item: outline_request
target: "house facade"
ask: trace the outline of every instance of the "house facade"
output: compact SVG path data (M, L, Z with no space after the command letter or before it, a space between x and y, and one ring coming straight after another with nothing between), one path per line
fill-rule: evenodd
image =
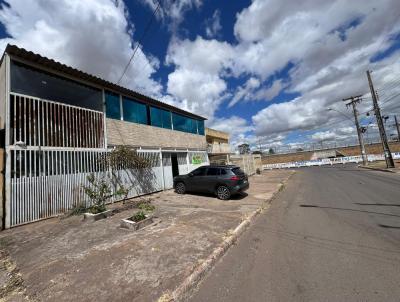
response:
M135 196L172 188L174 175L186 173L201 165L208 163L207 148L203 117L172 106L73 68L18 47L8 45L2 57L0 68L0 168L2 171L0 181L1 196L0 214L5 228L11 227L58 215L66 211L79 203L88 202L82 191L82 185L86 184L87 175L104 173L98 159L115 146L122 145L133 147L142 156L148 158L152 162L151 174L144 175L139 171L123 171L125 182L134 183L128 197Z
M205 130L207 145L207 149L210 162L214 164L226 164L229 160L229 154L233 153L229 142L229 133L209 128L206 128Z

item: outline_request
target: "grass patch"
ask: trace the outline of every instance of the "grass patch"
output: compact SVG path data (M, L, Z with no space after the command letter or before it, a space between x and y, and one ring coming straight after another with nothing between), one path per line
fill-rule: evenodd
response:
M129 219L135 222L139 222L145 219L146 219L146 215L144 211L140 211L136 213Z
M140 203L138 206L139 209L146 212L153 212L155 210L155 206L151 204L146 202L147 203Z

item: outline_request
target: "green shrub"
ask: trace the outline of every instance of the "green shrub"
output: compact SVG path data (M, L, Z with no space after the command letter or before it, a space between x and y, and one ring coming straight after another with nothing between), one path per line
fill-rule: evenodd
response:
M155 206L147 202L143 203L140 203L138 207L140 209L146 212L153 212L155 210Z
M146 216L144 211L140 211L136 213L130 218L130 219L135 222L138 222L143 220L146 219Z

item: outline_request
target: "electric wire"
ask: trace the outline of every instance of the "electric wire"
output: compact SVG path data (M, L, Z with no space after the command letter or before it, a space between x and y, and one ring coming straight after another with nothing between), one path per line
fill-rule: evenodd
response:
M160 3L161 2L157 1L157 5L153 12L153 13L148 22L139 40L136 45L132 54L121 75L117 82L117 86L118 85L126 73L126 72L132 61L140 45L142 44L143 40L147 33L150 28L156 14L160 7Z

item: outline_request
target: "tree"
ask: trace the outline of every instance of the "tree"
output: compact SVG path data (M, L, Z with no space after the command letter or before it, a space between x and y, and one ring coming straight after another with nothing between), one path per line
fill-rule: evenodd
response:
M110 152L107 152L99 161L99 166L102 168L100 173L91 173L87 178L89 185L82 185L85 194L87 195L91 202L89 209L89 211L95 214L106 210L105 205L112 197L117 197L124 196L125 199L134 185L133 183L129 186L124 185L119 172L120 170L131 169L140 169L145 170L151 166L150 161L144 157L139 155L136 150L125 146L118 146Z
M275 154L275 152L273 148L270 148L268 152L270 155Z
M249 154L250 152L250 148L249 144L244 143L244 144L239 145L238 148L240 154Z

